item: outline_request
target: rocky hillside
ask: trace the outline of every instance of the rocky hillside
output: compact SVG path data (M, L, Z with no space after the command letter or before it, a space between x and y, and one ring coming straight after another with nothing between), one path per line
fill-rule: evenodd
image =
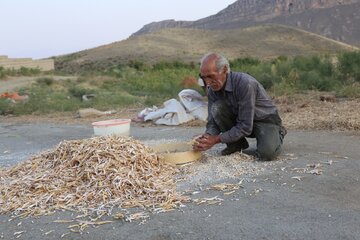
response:
M190 21L183 21L167 20L163 20L165 21L157 22L153 22L144 26L144 27L134 34L132 35L138 35L145 34L151 32L155 32L165 28L181 28L186 27L192 24L194 22Z
M322 35L337 40L343 41L350 44L360 46L360 0L238 0L216 14L196 21L181 21L167 20L148 24L133 35L137 35L157 31L164 28L188 28L211 29L225 29L240 28L269 23L276 23L296 27Z

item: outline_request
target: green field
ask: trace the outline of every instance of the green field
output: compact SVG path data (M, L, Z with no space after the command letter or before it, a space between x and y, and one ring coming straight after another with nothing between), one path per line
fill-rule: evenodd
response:
M52 77L40 77L30 87L18 89L19 93L29 95L29 101L14 103L5 98L0 99L0 113L5 114L13 114L17 115L69 111L75 111L81 108L93 107L102 110L114 109L133 106L142 107L156 105L160 105L169 98L176 98L178 93L183 89L189 87L201 91L196 84L185 86L185 82L190 79L197 79L199 65L186 63L177 61L173 62L162 62L152 65L139 61L135 61L125 65L116 65L101 71L89 71L80 75L74 80L67 79L55 81ZM290 96L296 93L302 93L309 90L333 92L339 97L360 98L360 52L348 52L334 56L322 55L287 57L281 56L274 59L262 61L258 59L248 57L235 59L230 62L232 71L240 71L247 72L259 80L272 96ZM82 96L89 94L96 95L89 101L83 101Z

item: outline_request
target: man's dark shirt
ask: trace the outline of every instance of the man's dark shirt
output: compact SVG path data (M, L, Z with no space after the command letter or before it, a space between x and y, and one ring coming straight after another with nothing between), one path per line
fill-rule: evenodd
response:
M210 110L211 110L212 104L218 100L224 100L229 106L236 117L236 123L229 131L223 132L220 136L221 142L226 143L237 142L240 138L251 135L253 128L253 122L265 119L269 116L277 113L277 109L261 84L254 78L246 73L234 72L230 72L227 76L225 86L222 90L215 92L208 88L208 120L205 132L211 135L216 135L220 134L220 131L214 120Z

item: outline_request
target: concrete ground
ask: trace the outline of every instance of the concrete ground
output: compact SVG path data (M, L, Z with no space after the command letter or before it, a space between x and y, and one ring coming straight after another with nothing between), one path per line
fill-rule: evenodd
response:
M196 195L191 195L192 198L217 197L223 199L222 203L213 205L188 203L177 211L150 215L146 222L135 221L130 223L118 220L95 228L90 227L81 234L69 233L68 224L54 223L56 219L70 219L77 216L70 212L58 212L50 216L34 217L23 219L12 218L8 215L0 215L0 237L4 239L63 239L147 239L156 240L181 239L360 239L360 192L359 181L360 159L359 148L360 136L344 132L338 133L322 131L309 132L301 131L290 131L285 139L284 152L279 160L268 163L261 162L249 163L262 171L235 177L219 176L210 172L202 172L203 180L188 178L188 182L182 182L182 188L188 188ZM24 124L0 123L0 166L10 166L26 159L31 155L53 147L62 140L67 140L91 137L93 133L90 125ZM131 135L143 141L165 140L188 140L193 136L204 132L202 127L148 127L132 126ZM205 189L215 183L238 183L240 180L243 187L226 196L220 191ZM218 154L218 148L209 153L213 155ZM235 166L227 166L230 171Z

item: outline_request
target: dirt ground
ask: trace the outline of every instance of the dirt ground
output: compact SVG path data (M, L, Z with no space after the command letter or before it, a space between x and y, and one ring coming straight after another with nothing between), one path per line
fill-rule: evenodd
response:
M178 210L165 213L150 213L150 217L142 221L128 222L111 218L103 218L112 222L96 227L89 227L82 234L69 232L69 224L53 222L57 220L76 219L77 213L65 211L46 216L21 219L5 215L0 216L0 237L6 239L150 239L158 240L169 239L359 239L360 203L359 176L360 162L359 145L360 135L353 131L334 131L314 130L310 131L291 129L285 139L284 152L277 160L270 162L260 162L252 160L240 160L235 154L228 157L219 157L219 152L223 146L219 146L208 152L201 161L182 168L183 180L178 183L178 189L193 199L217 198L216 204L198 204L194 202L187 203ZM65 123L35 120L26 122L25 119L3 118L0 124L0 163L2 167L11 166L26 159L32 155L53 147L63 140L88 138L94 134L90 123L93 119L81 120L75 123L70 121ZM203 133L204 125L180 126L172 127L133 123L131 127L131 136L147 144L172 141L188 141L192 136ZM223 191L211 190L212 185L226 183L239 184L240 188L227 195ZM250 152L255 148L255 142L251 141ZM132 211L143 211L141 208Z
M41 77L48 77L46 76L41 76L31 77L24 76L20 77L8 77L4 79L0 79L0 93L6 92L10 92L15 90L19 88L28 86L35 82L36 80L37 79ZM78 77L68 76L48 76L55 80L75 79Z

